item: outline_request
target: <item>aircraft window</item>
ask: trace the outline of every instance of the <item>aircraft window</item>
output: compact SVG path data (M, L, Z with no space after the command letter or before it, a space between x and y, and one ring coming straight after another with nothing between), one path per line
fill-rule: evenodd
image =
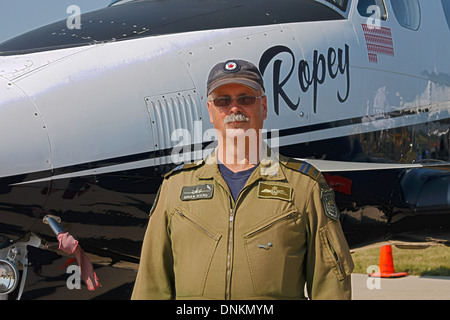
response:
M361 16L366 17L373 18L371 19L387 20L387 13L385 5L384 0L361 0L358 2L357 9L358 11Z
M110 6L96 11L86 13L81 16L81 29L68 29L66 19L29 32L4 42L0 44L0 55L20 54L43 51L107 42L178 33L205 30L243 27L313 21L342 20L346 17L337 10L328 5L332 3L336 6L347 6L348 0L329 0L325 1L303 0L223 0L219 1L193 0L138 0L134 1L123 0L112 1Z
M450 30L450 1L446 0L442 0L442 4L444 11L444 12L447 22L449 28Z
M116 5L120 5L127 2L136 1L134 0L114 0L108 5L111 6Z
M396 18L400 25L406 28L414 30L418 30L421 20L421 13L420 6L418 0L396 0L391 2L391 4Z
M349 0L325 0L335 6L344 12L345 12L347 7L348 1Z

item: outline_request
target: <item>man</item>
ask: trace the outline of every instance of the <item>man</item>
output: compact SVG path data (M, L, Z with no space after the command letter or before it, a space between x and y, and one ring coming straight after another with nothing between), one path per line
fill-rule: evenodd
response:
M319 172L309 164L276 155L261 142L261 130L267 115L267 101L262 78L257 68L248 61L234 60L218 64L212 69L208 79L208 112L218 134L218 146L212 156L198 163L181 166L166 175L152 212L143 245L140 265L132 299L304 299L305 283L309 299L351 299L350 276L353 264L338 218L339 213L334 202L334 195Z

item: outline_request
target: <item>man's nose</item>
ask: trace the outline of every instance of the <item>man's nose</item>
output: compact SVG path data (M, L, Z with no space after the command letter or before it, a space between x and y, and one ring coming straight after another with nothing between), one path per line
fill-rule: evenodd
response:
M242 110L242 106L238 103L236 99L234 100L233 100L229 110L229 113L243 113L241 112Z

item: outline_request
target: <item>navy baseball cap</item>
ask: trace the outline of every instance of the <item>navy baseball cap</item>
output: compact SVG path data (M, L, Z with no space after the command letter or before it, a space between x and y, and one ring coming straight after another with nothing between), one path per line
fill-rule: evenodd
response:
M234 83L241 84L251 88L257 91L261 90L265 91L263 79L257 67L249 61L235 59L237 60L230 60L216 64L211 70L208 78L207 87L207 95L209 96L214 90L223 85Z

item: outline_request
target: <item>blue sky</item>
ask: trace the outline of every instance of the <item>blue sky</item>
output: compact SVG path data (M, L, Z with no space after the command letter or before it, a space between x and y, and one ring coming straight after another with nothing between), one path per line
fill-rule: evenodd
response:
M67 14L67 8L72 5L80 6L81 14L106 7L112 0L0 0L0 43L8 39L18 35L53 22L68 18L71 14Z

